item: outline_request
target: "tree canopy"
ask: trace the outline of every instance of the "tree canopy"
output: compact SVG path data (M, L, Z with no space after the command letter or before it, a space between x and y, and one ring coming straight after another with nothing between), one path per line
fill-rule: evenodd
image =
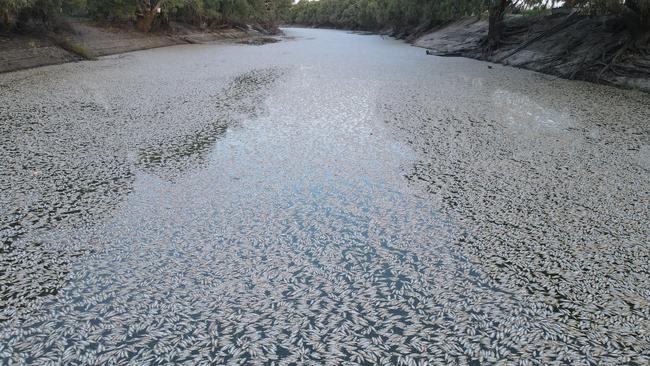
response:
M559 5L577 7L590 14L628 14L645 27L650 29L650 0L434 0L327 0L313 1L303 0L292 6L290 0L0 0L0 29L10 30L35 22L46 25L66 14L83 15L105 21L134 22L142 31L149 31L156 20L174 20L204 27L218 26L224 24L239 24L248 23L271 24L283 19L291 23L318 26L367 29L389 28L400 29L438 25L465 16L482 16L486 13L497 28L504 13L510 11L529 12L539 8Z
M105 21L137 22L147 28L141 30L148 31L152 23L157 19L170 19L207 27L217 25L232 23L252 23L267 24L274 23L288 12L291 5L291 0L0 0L0 28L7 30L19 28L27 23L36 21L46 25L51 20L68 14L82 15ZM141 24L143 19L150 24Z
M312 1L302 0L297 4L293 6L288 19L292 23L316 26L327 26L353 28L373 29L387 27L396 28L426 25L437 25L463 16L480 15L489 12L492 8L502 6L508 11L530 11L538 8L554 6L565 6L578 7L587 13L594 14L617 14L630 12L642 19L647 24L650 17L650 0L569 0L565 1L553 0L328 0Z

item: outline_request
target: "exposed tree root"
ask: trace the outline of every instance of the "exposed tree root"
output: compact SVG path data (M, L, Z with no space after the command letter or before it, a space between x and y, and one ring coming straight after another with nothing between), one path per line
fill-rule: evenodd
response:
M573 24L574 24L575 14L576 16L577 12L575 12L568 16L566 20L552 28L548 29L537 36L532 38L528 40L500 59L499 62L502 62L536 42L542 39L550 36L560 31Z
M597 79L602 79L603 74L608 70L612 70L615 73L614 66L621 55L627 51L632 42L631 40L628 40L613 56L609 62L601 70L597 75Z
M525 68L570 79L577 79L606 84L634 87L650 91L650 29L635 27L629 24L624 17L613 16L597 18L574 12L562 18L517 19L517 25L504 28L499 48L495 50L490 48L489 37L476 37L484 34L488 26L485 21L483 27L469 26L467 22L460 21L446 29L439 29L440 37L428 35L420 44L429 49L428 54L442 56L460 56L476 58L494 62L506 62L512 66ZM522 53L516 57L511 57L526 49L527 53Z

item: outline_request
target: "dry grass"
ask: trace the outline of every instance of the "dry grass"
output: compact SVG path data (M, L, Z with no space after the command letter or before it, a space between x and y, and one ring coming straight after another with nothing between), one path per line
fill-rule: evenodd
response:
M87 60L95 60L96 58L91 51L81 45L59 36L50 36L50 39L56 44L63 49L69 52L79 56Z

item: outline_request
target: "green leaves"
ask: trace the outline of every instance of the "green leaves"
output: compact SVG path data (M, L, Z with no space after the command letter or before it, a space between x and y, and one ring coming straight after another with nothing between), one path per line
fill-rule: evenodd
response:
M291 8L289 20L296 23L316 25L328 25L348 27L375 28L381 26L401 26L416 25L438 21L445 21L461 16L479 12L484 8L482 0L415 0L409 1L387 0L323 0L316 2L303 0Z
M118 20L131 19L135 17L136 7L136 2L132 0L87 0L87 10L90 16L98 19L111 21Z
M329 26L371 29L381 27L392 27L396 28L423 25L439 24L465 16L482 15L495 0L325 0L315 1L301 0L298 4L294 5L289 13L288 20L294 23L321 26ZM578 7L587 13L594 14L620 14L626 12L635 14L642 19L650 19L650 0L572 0L565 1L553 0L515 0L509 10L528 11L535 9L544 9L550 6L571 6Z
M12 30L21 19L30 20L45 20L55 15L60 15L62 11L68 14L86 15L99 20L108 21L133 21L137 19L138 15L142 15L143 9L153 7L159 1L149 0L0 0L0 29ZM288 15L292 0L162 0L161 5L161 13L170 19L176 20L202 26L208 26L229 23L256 23L269 24L274 23Z

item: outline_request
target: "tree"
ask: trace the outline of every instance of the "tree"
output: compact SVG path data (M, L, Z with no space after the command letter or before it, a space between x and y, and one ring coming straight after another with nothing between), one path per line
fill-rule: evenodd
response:
M88 0L86 10L88 15L98 20L111 21L116 21L131 20L135 18L136 10L136 2L133 0Z
M498 48L500 44L503 27L503 21L505 13L508 7L512 4L512 0L492 0L489 9L489 18L488 41L488 50L494 50Z
M5 31L10 31L19 26L32 22L36 23L40 26L51 27L54 21L60 18L62 9L74 6L81 6L84 0L0 0L0 24Z
M137 19L136 27L139 31L147 33L151 31L154 21L156 17L161 11L161 6L167 0L136 0L136 8L138 20Z
M506 13L511 10L525 11L533 9L544 10L551 6L579 7L583 13L596 15L609 14L623 15L627 18L628 30L641 29L640 33L648 35L650 31L650 0L481 0L324 0L314 1L302 0L291 8L288 18L290 22L314 26L330 26L348 28L359 28L373 30L391 27L396 34L434 26L466 16L480 16L487 11L489 28L486 43L486 49L493 51L501 45Z

